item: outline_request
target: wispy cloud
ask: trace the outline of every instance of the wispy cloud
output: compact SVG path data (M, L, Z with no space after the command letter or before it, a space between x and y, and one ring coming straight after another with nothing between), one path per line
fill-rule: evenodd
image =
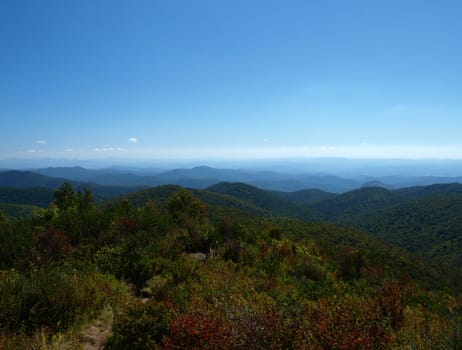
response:
M139 140L135 137L132 137L127 140L131 143L137 143L138 141Z
M47 144L47 140L41 139L35 141L36 144L40 144L42 145Z
M265 144L259 147L245 147L185 148L132 149L119 147L101 147L85 149L70 148L59 150L45 150L38 148L20 151L23 157L37 157L62 158L94 159L110 157L132 159L251 159L316 158L329 157L375 159L462 159L462 145L433 146L429 145L408 145L404 144L398 145L380 145L362 143L354 145L329 145L271 146Z
M104 147L100 148L94 148L94 151L99 152L112 152L123 151L126 149L119 147Z

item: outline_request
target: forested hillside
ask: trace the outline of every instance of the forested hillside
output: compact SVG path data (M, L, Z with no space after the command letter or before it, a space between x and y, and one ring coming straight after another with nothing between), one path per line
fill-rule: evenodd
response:
M330 221L360 229L385 241L415 253L431 265L440 269L445 277L458 279L462 277L462 184L438 184L425 187L415 187L405 188L393 191L381 188L365 188L348 192L331 199L315 203L311 207L319 211L324 220Z
M384 211L377 217L365 217L357 225L372 234L384 240L403 247L412 252L418 253L436 266L449 266L451 271L462 273L462 195L436 193L419 199L415 199Z
M191 191L175 186L165 186L142 191L96 206L91 191L76 192L70 184L64 184L54 194L52 203L31 218L10 221L0 215L0 349L34 349L41 348L78 349L88 338L87 330L102 325L111 332L97 339L108 349L433 349L459 349L462 345L461 331L462 313L458 285L411 253L378 240L364 232L334 224L304 221L281 213L273 197L240 185L225 184L215 189L227 194L208 191ZM242 194L242 189L247 190L247 199Z

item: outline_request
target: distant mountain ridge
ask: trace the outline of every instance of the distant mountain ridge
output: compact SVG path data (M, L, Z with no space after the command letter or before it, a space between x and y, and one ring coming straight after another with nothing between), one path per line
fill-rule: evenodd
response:
M57 188L64 182L69 182L74 185L79 184L75 181L63 178L55 178L42 175L41 174L29 171L24 171L10 170L8 171L0 172L0 187L27 188L34 187Z
M193 188L203 189L220 182L243 182L263 189L288 192L310 189L318 189L329 192L340 193L363 187L381 187L389 189L395 189L414 186L427 186L438 183L451 183L462 182L462 177L434 176L411 176L407 175L401 176L366 176L349 174L345 177L328 173L318 173L316 170L294 173L289 170L285 172L278 167L279 171L217 168L202 165L191 168L177 168L169 170L151 169L139 169L133 170L121 168L89 169L78 167L60 167L33 169L29 171L50 177L65 178L74 181L110 186L142 186L149 187L169 184L173 184Z
M87 183L65 178L55 178L28 171L7 170L9 171L0 172L0 188L7 188L21 190L43 188L51 190L55 190L60 187L63 183L68 182L78 191L82 191L86 188L91 190L97 200L104 200L116 196L118 196L137 191L143 187L139 186L135 187L109 186L100 185L93 183Z
M148 171L144 173L110 168L93 170L80 167L65 167L34 169L34 173L49 177L64 178L74 181L109 186L142 186L149 187L172 184L193 188L203 189L220 182L243 182L261 188L282 191L295 191L309 188L318 189L330 192L344 192L359 187L363 183L359 180L348 179L328 174L294 174L269 171L255 171L236 169L219 169L206 166L200 166L188 169L178 168L154 174Z
M75 167L66 167L46 168L24 171L12 170L0 172L0 186L21 188L38 187L56 188L65 181L77 186L87 185L96 186L143 187L151 187L169 184L173 184L191 188L204 189L220 182L242 182L262 189L280 192L294 192L304 190L319 190L332 193L343 193L364 187L371 188L380 187L386 189L402 188L399 184L407 183L407 187L418 187L424 182L426 186L438 183L453 183L462 182L462 177L426 177L392 176L381 178L365 178L361 176L354 178L344 178L329 174L300 173L294 174L269 171L256 171L237 169L219 169L206 166L200 166L188 169L181 168L158 172L160 170L136 170L112 168L100 169L88 169L77 166ZM292 198L298 196L293 194ZM325 197L321 195L321 199Z

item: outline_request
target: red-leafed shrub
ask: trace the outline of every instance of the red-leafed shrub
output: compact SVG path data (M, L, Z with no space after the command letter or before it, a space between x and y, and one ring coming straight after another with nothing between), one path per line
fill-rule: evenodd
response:
M185 349L198 350L210 349L221 350L232 349L231 334L228 330L223 321L217 318L213 318L202 311L195 312L181 315L171 322L169 328L169 336L164 339L164 349L168 350L172 350L176 349L181 350Z
M369 350L387 349L388 345L392 340L390 328L385 320L376 309L374 302L361 300L344 300L340 303L322 303L314 310L307 312L305 324L300 328L297 343L297 348L302 349L336 349L341 350L360 349Z
M381 288L377 290L375 300L383 316L390 318L391 326L396 330L400 329L404 323L404 312L408 295L408 290L402 285L396 282L390 281L385 282Z
M49 228L44 231L39 233L35 236L34 245L36 251L40 258L44 260L50 260L54 258L58 257L68 252L72 249L69 238L64 233L59 230L53 228Z

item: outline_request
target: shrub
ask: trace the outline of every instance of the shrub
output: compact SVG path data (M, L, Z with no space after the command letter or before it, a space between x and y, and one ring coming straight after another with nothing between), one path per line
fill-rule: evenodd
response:
M30 334L43 327L53 330L59 330L66 329L78 320L94 316L107 304L112 302L119 292L120 283L115 282L112 278L102 274L90 272L83 275L61 268L56 268L49 271L40 270L33 272L28 276L22 275L15 271L6 272L0 279L0 328L7 331L18 333L25 332Z
M169 327L169 335L164 341L164 349L167 350L193 349L198 350L206 349L223 350L232 348L231 335L223 321L217 318L213 318L203 311L199 310L194 312L183 314L172 321Z
M64 233L59 230L53 228L49 228L44 231L37 234L34 239L34 247L36 251L37 255L37 259L41 262L48 262L51 260L56 259L71 251L71 247L70 240Z
M109 338L105 348L109 350L122 350L129 349L133 350L156 349L161 342L163 337L168 333L168 326L171 315L170 311L164 305L149 300L147 303L140 302L130 305L126 311L116 315L113 327L113 335Z

